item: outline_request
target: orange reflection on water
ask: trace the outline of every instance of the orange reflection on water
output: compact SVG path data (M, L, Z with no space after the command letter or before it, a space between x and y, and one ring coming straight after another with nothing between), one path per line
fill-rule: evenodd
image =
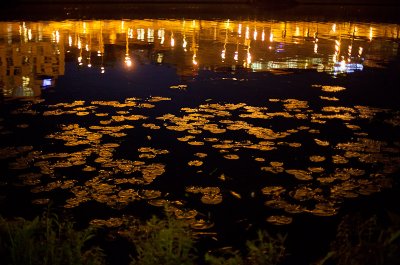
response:
M280 21L194 20L188 22L184 20L154 20L117 20L17 22L0 22L0 75L4 96L23 97L38 96L44 86L54 86L58 76L64 75L65 53L71 53L76 60L77 65L96 68L101 73L106 72L106 45L111 46L111 50L123 50L110 54L107 58L123 62L127 67L131 67L135 58L135 50L148 50L150 55L147 60L162 64L174 65L178 74L182 76L192 74L202 68L212 69L242 66L251 71L272 71L276 69L312 69L333 73L349 72L360 70L365 66L376 67L383 62L397 57L400 26L396 24L329 22Z

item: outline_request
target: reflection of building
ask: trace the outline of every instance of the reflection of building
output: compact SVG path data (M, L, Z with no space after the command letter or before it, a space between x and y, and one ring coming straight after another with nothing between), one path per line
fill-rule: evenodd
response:
M184 76L196 75L199 69L219 70L224 69L246 69L250 71L274 71L278 69L313 69L335 73L361 70L363 66L374 66L374 62L388 60L398 56L399 25L394 24L336 23L292 21L266 21L158 20L106 20L99 21L29 22L0 22L0 83L4 88L4 94L8 96L39 95L42 87L54 84L56 78L64 73L65 56L81 67L98 67L100 73L106 72L106 68L117 63L123 63L129 68L138 63L149 63L168 64L175 67L179 75Z
M9 31L5 38L4 37L0 43L0 79L2 84L4 97L35 97L40 96L42 88L53 86L58 76L64 74L64 46L44 40L40 40L33 38L32 33L27 30L26 36L18 34L17 37L12 30L16 26L9 23L5 28ZM24 27L20 27L18 32L24 31Z

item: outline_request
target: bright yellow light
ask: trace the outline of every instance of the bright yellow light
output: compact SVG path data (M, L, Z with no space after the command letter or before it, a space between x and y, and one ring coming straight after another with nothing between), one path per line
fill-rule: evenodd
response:
M174 47L175 45L175 40L173 34L171 35L171 39L170 43L171 47Z
M242 30L242 24L239 24L238 27L238 34L240 37Z
M87 43L85 46L86 51L89 51L89 45Z
M55 35L57 44L58 42L59 44L60 38L60 34L58 30L56 30Z
M78 42L77 46L79 50L80 48L81 50L82 46L81 41L79 37Z
M30 81L30 78L27 76L23 76L22 79L22 84L23 88L25 88L29 85Z
M196 59L196 54L194 54L192 58L192 61L193 65L198 65L198 63Z
M163 54L162 53L158 53L157 56L157 63L162 63L163 61Z
M316 53L317 55L318 51L318 45L316 42L314 45L314 53Z
M68 37L68 41L70 48L72 45L72 37L70 34Z
M273 40L274 36L272 32L270 34L269 41L272 42L273 42Z
M187 47L187 42L185 38L184 37L182 47L185 48Z
M137 29L137 40L143 41L144 39L145 32L143 28L139 28L141 29Z
M161 45L164 44L165 38L165 30L162 28L158 30L157 33L158 39L160 39L160 43Z
M235 61L238 61L238 51L235 51L234 58Z
M129 28L128 29L128 38L133 38L133 29Z
M230 25L230 20L228 19L225 23L225 28L228 29L229 29Z
M258 35L257 31L255 28L253 35L253 39L256 40L257 39L257 35Z
M250 32L249 31L249 27L246 27L245 38L245 39L249 39Z
M148 28L147 31L147 38L148 42L154 42L154 29L152 29Z
M101 70L102 75L104 72L105 74L105 69L102 65Z
M130 57L128 56L130 55L126 55L125 58L125 60L124 61L127 67L131 67L132 66L132 62Z
M336 30L336 24L333 24L332 26L332 30L335 34Z
M361 47L359 47L359 53L358 51L359 55L360 56L361 56L363 52L363 48Z
M339 52L340 48L340 41L336 40L335 41L335 51L338 52Z
M263 42L265 39L265 33L263 29L262 34L261 38Z
M370 27L369 32L369 40L372 41L373 35L373 29L374 28Z
M226 59L225 58L225 56L226 50L222 50L221 55L222 60Z
M248 52L247 55L247 65L250 65L252 61L252 58L250 52Z

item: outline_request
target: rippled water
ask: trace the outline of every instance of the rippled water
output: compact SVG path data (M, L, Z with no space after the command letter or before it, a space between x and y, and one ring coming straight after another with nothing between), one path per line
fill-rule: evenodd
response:
M147 216L164 208L189 221L195 230L229 233L239 225L245 230L250 226L289 225L309 217L322 218L337 215L346 203L390 190L395 185L400 163L400 118L398 89L399 79L399 25L382 23L230 20L154 20L139 20L0 22L0 82L2 89L0 128L1 201L4 206L2 214L17 213L53 202L56 207L62 207L88 222L101 226L122 227L132 218ZM21 208L8 207L6 203L17 205Z

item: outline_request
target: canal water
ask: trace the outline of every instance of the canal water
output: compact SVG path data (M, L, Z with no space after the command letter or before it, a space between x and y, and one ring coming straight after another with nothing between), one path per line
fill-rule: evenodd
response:
M209 237L215 246L239 245L246 236L259 229L288 235L289 251L298 264L307 264L317 259L328 247L341 216L362 210L377 211L393 207L392 191L397 189L400 160L400 99L398 86L400 82L399 24L372 22L344 21L197 19L170 19L67 20L61 21L0 21L0 78L1 92L0 135L0 215L34 217L50 204L55 211L71 217L83 226L90 224L122 232L133 219L145 219L166 210L189 222L194 230Z

